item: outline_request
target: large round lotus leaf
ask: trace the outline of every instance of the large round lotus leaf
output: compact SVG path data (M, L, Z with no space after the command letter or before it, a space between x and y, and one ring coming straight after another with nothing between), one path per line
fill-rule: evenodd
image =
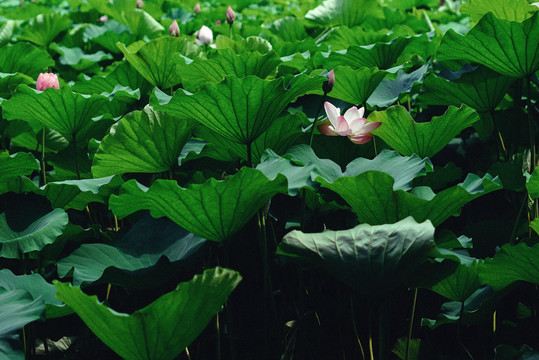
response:
M18 276L14 274L8 269L2 269L0 272L0 289L11 290L21 289L26 291L36 300L42 298L46 307L46 318L52 318L62 316L73 312L55 297L56 292L56 288L45 280L40 274L20 275Z
M25 358L23 353L13 348L11 343L18 338L17 332L27 324L40 318L45 308L44 302L42 298L34 299L27 291L20 289L6 291L0 290L0 312L3 316L0 316L0 359L5 360L21 360Z
M94 334L119 355L126 360L172 360L196 339L213 317L221 310L224 303L230 294L241 280L239 273L228 269L217 268L205 270L202 275L196 275L191 281L180 283L175 290L164 295L146 307L131 314L119 313L98 302L97 297L85 295L81 289L64 283L56 282L59 298L73 308Z
M484 65L501 74L519 78L530 76L539 70L539 10L532 17L521 23L498 19L490 12L485 15L474 28L464 36L459 35L451 29L446 33L438 50L437 60L463 60Z
M7 206L0 207L0 255L2 257L18 259L22 258L22 254L34 251L38 251L48 244L54 242L59 235L61 235L68 221L68 216L64 210L58 208L51 211L47 204L40 198L34 195L23 195L5 194L3 196L6 201Z
M84 244L68 256L57 262L58 273L60 277L65 277L72 272L73 284L92 283L98 280L109 283L132 288L144 288L157 287L175 274L179 266L187 261L206 241L188 232L166 218L155 219L148 215L137 222L123 238L110 244Z
M113 126L110 133L102 141L97 152L94 157L92 172L97 178L116 174L131 173L158 173L172 169L177 164L177 160L183 147L192 136L192 129L198 124L194 121L187 119L178 120L167 113L155 111L150 106L146 106L143 111L136 111L127 115Z
M220 181L212 178L202 184L195 184L185 188L179 187L176 181L158 180L148 189L133 180L128 181L122 187L118 196L111 196L109 204L111 210L121 218L140 210L148 210L156 218L165 216L192 233L209 240L220 242L232 236L244 226L254 215L261 208L276 194L287 192L287 182L285 177L281 175L274 180L268 179L260 170L244 167L238 173Z
M208 84L195 94L191 94L181 90L176 91L172 98L161 92L155 91L151 103L155 109L167 112L182 119L193 119L208 127L226 139L243 144L250 144L262 135L288 105L298 97L320 88L325 79L321 76L311 77L304 74L292 77L283 77L272 80L264 80L254 76L249 76L242 78L231 76L226 77L224 81L218 84Z
M36 125L49 127L57 131L69 141L75 140L79 145L86 145L86 141L93 135L92 131L99 126L100 121L94 121L95 117L102 115L103 105L108 102L108 98L100 95L82 95L74 92L66 85L59 89L49 88L42 92L32 89L25 85L20 85L11 99L2 103L3 116L8 120L19 119L25 120L32 125Z
M280 243L278 249L278 254L284 255L297 259L305 260L321 266L340 280L362 294L372 298L378 298L389 295L397 288L405 288L413 279L414 272L427 258L429 252L435 247L434 236L434 227L430 221L419 223L409 217L396 223L373 226L366 224L359 225L349 230L332 231L328 230L321 233L305 233L296 230L287 234Z

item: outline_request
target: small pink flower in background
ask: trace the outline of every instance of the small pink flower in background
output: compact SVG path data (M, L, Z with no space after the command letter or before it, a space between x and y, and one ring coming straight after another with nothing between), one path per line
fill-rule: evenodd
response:
M323 134L331 136L347 136L353 143L362 144L369 142L372 138L371 132L378 128L381 124L381 122L376 122L366 123L366 119L363 118L364 112L364 108L352 107L346 111L344 115L340 115L340 109L326 101L324 107L329 120L331 124L322 124L318 126L318 130Z
M195 14L199 14L201 11L200 3L197 3L194 7L193 11L194 11Z
M179 26L176 20L174 20L170 26L169 29L169 35L172 37L179 37L179 35L180 31Z
M137 0L136 5L137 8L142 8L143 6L143 0Z
M53 73L40 73L37 79L36 84L36 89L40 91L43 91L51 87L57 89L59 89L59 81L57 75Z
M216 23L216 25L221 25L221 20L217 20Z
M104 15L102 16L98 19L100 22L107 23L109 20L107 15Z
M539 2L535 2L530 4L533 5L537 7L539 7Z
M212 44L213 40L213 33L211 29L204 25L203 25L197 34L196 42L199 46Z
M228 23L231 24L235 21L236 17L235 13L231 7L232 6L228 6L227 10L226 11L226 18Z
M335 79L334 70L332 69L327 75L328 81L324 82L323 86L323 90L326 94L327 93L331 92L335 84Z

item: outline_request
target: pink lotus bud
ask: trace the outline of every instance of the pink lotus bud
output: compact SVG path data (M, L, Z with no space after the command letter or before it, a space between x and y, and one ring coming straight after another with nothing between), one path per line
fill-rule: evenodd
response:
M216 25L221 25L221 20L217 20L216 23Z
M196 5L195 5L193 10L195 14L199 14L201 11L200 3L196 3Z
M180 30L178 24L176 20L174 20L170 26L169 29L169 35L172 37L179 37Z
M137 8L142 8L143 6L143 0L137 0L136 5Z
M102 16L98 19L100 22L107 23L109 20L107 15L104 15Z
M537 7L539 7L539 2L535 2L530 4L533 5Z
M208 45L212 43L213 41L213 33L211 29L204 25L203 25L197 34L197 44L202 45Z
M231 24L235 21L236 17L235 13L231 7L232 6L228 6L227 10L226 11L226 18L228 23Z
M326 94L327 93L331 92L333 88L335 83L335 78L334 71L333 69L328 73L327 78L328 76L328 81L324 82L323 86L323 90Z
M40 91L44 91L48 88L52 87L56 89L59 89L59 81L56 74L52 73L40 73L37 79L36 84L36 89Z

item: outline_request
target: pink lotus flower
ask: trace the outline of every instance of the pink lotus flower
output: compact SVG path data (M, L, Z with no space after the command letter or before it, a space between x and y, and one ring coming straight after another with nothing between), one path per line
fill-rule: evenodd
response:
M179 35L180 31L179 26L176 20L174 20L170 26L169 29L169 35L172 37L179 37Z
M110 20L109 19L107 15L104 15L100 17L99 20L101 22L106 23Z
M143 0L137 0L136 5L137 8L142 8L143 6Z
M194 7L193 11L194 11L195 14L199 14L201 11L200 3L197 3Z
M200 46L204 45L208 45L212 43L213 41L213 33L211 29L204 25L203 25L199 31L197 33L196 43Z
M326 94L327 93L331 92L335 84L335 78L334 71L333 69L327 74L328 81L324 82L323 86L323 90Z
M373 136L370 132L371 132L378 128L381 124L381 122L376 122L366 123L366 118L363 118L364 112L364 108L352 107L346 111L344 115L340 115L340 109L326 101L324 107L329 120L331 124L322 124L318 126L318 129L322 134L332 136L347 136L353 143L362 144L369 142Z
M231 7L232 6L228 6L227 10L226 11L226 18L228 23L231 24L235 21L236 17L235 13Z
M40 91L43 91L51 87L57 89L59 89L59 81L56 74L52 73L40 73L37 79L36 84L36 89Z

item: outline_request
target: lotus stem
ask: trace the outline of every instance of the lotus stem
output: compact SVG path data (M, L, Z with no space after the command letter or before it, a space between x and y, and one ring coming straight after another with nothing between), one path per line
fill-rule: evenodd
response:
M362 357L363 360L366 360L364 351L358 332L356 325L355 312L353 302L353 293L350 297L350 304L352 316L352 321L354 333L356 337L357 341L359 345Z
M216 322L217 342L217 359L220 360L221 358L221 341L220 328L219 319L219 315L217 312L216 317ZM188 356L189 360L190 359L190 355L189 354L187 346L186 348L186 352Z
M315 119L314 119L310 134L309 141L309 146L312 147L312 145L314 134L314 130L316 127L317 122L319 118L320 113L327 96L327 92L325 91L324 90L324 94L315 115Z
M42 173L43 185L45 185L47 184L46 173L45 154L45 138L46 128L44 127L42 131L42 156L41 160L42 164L42 170L41 168Z
M461 334L461 328L464 311L464 301L461 301L461 310L459 319L457 321L457 333L458 341L461 346L465 352L471 360L475 360L474 359L472 355L466 347L463 342Z
M418 288L415 288L413 301L412 310L408 335L406 346L405 356L405 360L409 360L410 352L410 345L412 336L414 317L415 319L415 313L417 301L418 293Z
M372 140L374 150L375 158L378 154L376 143L376 139L373 135Z
M111 283L109 283L107 287L106 296L105 300L108 301L110 296L111 287L112 287Z
M505 144L497 122L494 116L494 111L492 108L490 111L490 115L492 119L494 126L496 132L497 132L500 143L504 157L504 161L508 161L510 159L509 158Z
M75 165L77 177L78 180L81 180L81 178L78 161L77 152L76 135L74 132L72 135L73 152Z
M191 360L190 353L188 347L186 347L185 350L188 360Z
M372 305L369 305L368 316L368 324L369 344L369 348L370 360L374 360L373 342L372 333Z

